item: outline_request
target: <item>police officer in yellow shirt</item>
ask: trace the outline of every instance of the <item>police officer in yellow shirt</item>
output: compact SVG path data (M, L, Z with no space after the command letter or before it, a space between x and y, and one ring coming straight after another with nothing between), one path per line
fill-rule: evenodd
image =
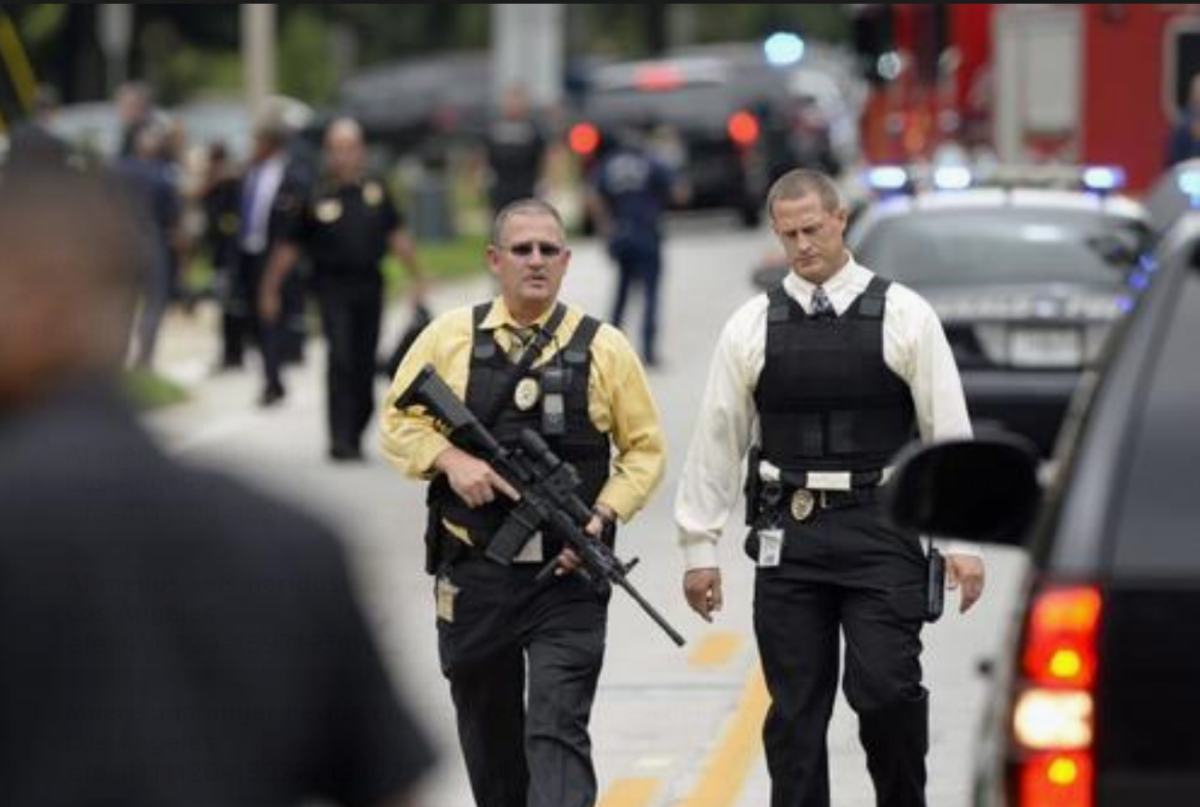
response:
M428 571L435 574L440 660L457 710L459 737L478 807L592 807L598 791L587 728L604 652L608 596L573 571L579 560L553 533L535 533L509 567L487 559L482 552L511 509L515 491L488 463L452 445L420 408L397 410L393 405L424 365L429 363L503 445L514 447L523 428L538 430L556 454L575 466L582 480L577 493L595 509L586 531L596 537L614 520L627 521L644 505L664 474L664 440L656 407L637 354L619 331L557 300L571 256L558 212L542 200L526 199L507 204L496 216L486 258L501 290L496 300L442 314L427 327L401 363L385 402L382 425L384 454L408 477L429 480ZM557 559L559 575L541 583L535 579L544 562Z

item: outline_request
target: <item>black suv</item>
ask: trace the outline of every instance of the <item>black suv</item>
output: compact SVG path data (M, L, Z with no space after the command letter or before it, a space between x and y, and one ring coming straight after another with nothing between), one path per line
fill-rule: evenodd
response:
M587 161L594 158L627 126L650 131L650 145L666 163L679 172L689 190L689 208L721 208L733 210L746 226L756 226L761 218L761 207L770 179L771 156L767 151L766 127L772 124L773 102L786 96L786 74L759 68L750 81L744 69L722 58L701 56L614 63L599 66L589 75L589 88L569 139L573 150Z
M1191 626L1200 624L1200 492L1193 476L1200 453L1200 382L1196 354L1200 341L1200 211L1185 215L1160 246L1160 269L1130 317L1123 320L1102 368L1087 374L1063 427L1067 430L1042 492L1034 453L1009 436L912 449L900 463L890 490L889 510L899 524L928 533L1016 544L1027 532L1032 562L1012 633L995 671L998 687L981 733L974 796L976 806L1139 807L1200 804L1200 655Z

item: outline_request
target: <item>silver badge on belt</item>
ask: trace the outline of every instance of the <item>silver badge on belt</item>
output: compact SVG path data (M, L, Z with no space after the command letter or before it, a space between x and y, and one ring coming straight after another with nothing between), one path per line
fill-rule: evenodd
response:
M816 497L812 491L804 488L800 488L795 490L791 498L790 507L790 511L795 520L799 522L804 522L809 518L815 509L816 501Z

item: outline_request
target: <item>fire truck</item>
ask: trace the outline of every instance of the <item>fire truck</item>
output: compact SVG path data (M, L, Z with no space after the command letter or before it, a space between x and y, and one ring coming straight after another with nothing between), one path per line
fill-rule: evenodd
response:
M875 60L876 79L863 123L863 139L867 160L878 163L928 160L950 142L969 148L989 147L1003 163L1077 163L1118 165L1125 169L1129 190L1144 190L1163 170L1169 133L1186 98L1191 77L1200 72L1200 4L946 4L897 4L859 7L860 50Z

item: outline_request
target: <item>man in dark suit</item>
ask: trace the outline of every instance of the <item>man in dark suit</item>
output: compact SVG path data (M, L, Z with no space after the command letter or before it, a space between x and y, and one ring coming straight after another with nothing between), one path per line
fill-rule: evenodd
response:
M6 179L0 186L0 458L0 741L0 802L8 807L120 804L124 806L291 805L314 800L364 806L413 804L414 785L431 763L431 751L396 694L355 596L339 543L323 525L215 473L186 468L160 452L115 389L137 296L136 270L148 266L138 229L110 183L59 170ZM71 238L62 238L61 221L71 221Z
M301 359L305 328L303 283L300 273L290 274L282 291L282 313L275 321L265 322L259 317L257 308L271 247L278 241L282 224L292 220L307 198L312 180L307 166L289 155L287 147L293 133L281 108L270 107L256 120L253 153L243 179L240 200L238 240L239 252L234 288L228 312L235 322L232 341L226 344L225 363L234 366L241 363L242 343L246 338L256 339L262 358L265 383L258 403L271 407L285 398L282 370L284 363Z

